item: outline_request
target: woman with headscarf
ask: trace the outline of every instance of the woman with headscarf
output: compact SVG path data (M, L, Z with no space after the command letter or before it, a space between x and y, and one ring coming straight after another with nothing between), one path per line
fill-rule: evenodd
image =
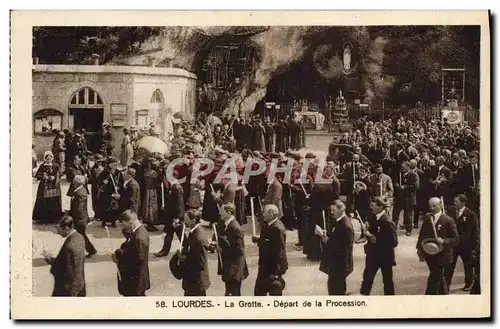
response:
M121 147L121 151L120 162L123 167L127 167L131 164L132 164L134 153L131 136L129 130L130 129L124 128L124 136L122 140Z
M40 182L38 186L37 195L33 211L32 219L34 221L46 223L59 221L61 217L62 213L61 194L59 166L54 163L54 154L50 151L46 151L43 158L44 162L39 168L35 176Z

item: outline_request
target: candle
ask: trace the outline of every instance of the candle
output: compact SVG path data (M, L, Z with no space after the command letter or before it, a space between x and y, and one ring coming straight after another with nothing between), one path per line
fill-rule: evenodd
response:
M161 186L161 191L162 201L161 205L162 203L162 208L166 207L165 206L165 197L164 192L165 194L164 188L164 184L162 181Z
M475 167L473 164L472 169L472 173L473 187L475 187Z
M402 185L402 174L403 173L399 172L399 184Z
M251 197L251 214L252 226L252 230L253 236L256 236L256 225L255 220L254 203L254 197Z
M383 184L381 180L380 185L380 197L384 196L383 195Z
M356 170L355 166L355 162L353 162L353 185L354 187L354 183L356 180L356 176L355 174Z

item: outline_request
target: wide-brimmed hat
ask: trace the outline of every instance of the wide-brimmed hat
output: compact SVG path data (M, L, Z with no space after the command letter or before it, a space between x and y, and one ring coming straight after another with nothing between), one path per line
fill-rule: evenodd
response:
M431 256L436 255L442 251L443 249L443 245L439 243L438 242L435 238L426 238L422 240L420 244L422 249L426 254Z
M180 261L180 255L176 252L172 257L169 262L169 267L172 274L176 279L180 280L183 278L185 269L184 262Z

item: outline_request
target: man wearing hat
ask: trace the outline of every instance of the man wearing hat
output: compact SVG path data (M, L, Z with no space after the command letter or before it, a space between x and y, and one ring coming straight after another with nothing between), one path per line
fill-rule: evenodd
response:
M84 239L85 243L85 248L87 252L87 257L91 257L93 255L97 252L94 246L89 239L86 234L86 228L89 221L88 210L87 201L88 203L87 178L88 177L80 175L76 175L73 179L70 190L71 192L69 196L71 197L70 208L70 214L74 221L76 231L82 235Z
M398 243L396 228L395 224L391 221L386 212L387 204L382 198L378 197L370 202L370 207L375 217L374 219L364 223L363 228L368 241L364 246L365 256L365 266L361 288L361 295L370 295L371 290L374 279L379 269L381 269L383 280L385 295L394 295L393 271L392 267L396 265L394 249Z
M261 231L260 237L253 236L252 241L258 245L259 251L258 272L254 292L254 296L265 296L268 294L272 296L281 296L286 283L282 277L288 269L288 263L286 251L286 230L279 218L279 211L275 204L269 204L264 207L263 214L265 223Z
M404 223L404 227L406 231L406 236L411 236L413 222L414 210L417 203L417 192L420 186L420 182L418 174L410 170L409 162L403 162L401 165L401 171L399 174L398 180L395 185L396 189L394 206L393 210L392 219L397 225L399 218L400 212L403 211Z
M54 141L53 145L53 149L52 151L55 156L55 160L59 164L60 170L60 174L65 173L66 169L66 149L64 132L60 131L59 131Z
M454 257L453 253L455 248L459 242L459 235L455 221L443 212L443 206L440 199L436 197L432 197L429 202L430 213L425 214L419 234L416 247L419 258L427 263L430 272L427 281L426 295L443 295L449 293L449 288L445 279L445 271L453 261Z
M102 126L103 127L102 132L101 149L101 153L105 154L105 156L111 156L114 146L114 138L110 130L110 125L108 122L104 122Z
M373 198L378 197L385 201L386 205L385 213L390 219L392 215L393 192L394 193L393 183L391 177L384 173L382 164L378 163L375 166L375 171L370 177L371 195Z
M92 204L92 208L94 212L94 220L99 220L100 218L99 210L100 210L99 204L99 200L101 192L98 183L97 179L104 170L106 161L101 154L94 154L93 159L94 164L91 167L90 173L91 193Z
M111 223L113 227L116 227L116 221L119 215L119 201L120 197L119 192L123 186L123 177L121 173L117 168L118 160L112 156L107 159L107 167L97 178L97 183L100 188L99 205L99 212L102 222L103 229L107 223Z
M166 233L163 245L161 250L154 255L157 257L164 257L168 255L170 251L172 242L175 234L180 240L181 236L183 221L185 217L185 208L184 193L182 185L178 181L169 182L164 175L163 182L165 189L164 211L162 213L164 224L164 232ZM173 174L178 180L179 176L179 172L175 169Z

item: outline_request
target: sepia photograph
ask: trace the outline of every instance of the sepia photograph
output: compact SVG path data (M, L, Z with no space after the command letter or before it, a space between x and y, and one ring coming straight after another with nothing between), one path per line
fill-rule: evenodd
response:
M12 42L24 55L13 59L12 100L12 147L12 198L12 286L19 284L19 295L12 291L12 308L21 308L16 298L58 305L84 303L90 309L95 301L109 312L123 303L137 303L168 318L186 317L190 308L202 308L209 318L328 318L330 312L377 314L376 308L402 302L397 296L424 296L447 311L455 302L471 310L461 316L490 316L490 240L489 185L490 73L488 12L458 12L447 21L443 13L403 12L410 18L406 24L394 12L334 13L343 19L329 19L328 12L294 12L239 13L244 23L219 19L231 15L220 11L207 16L184 12L186 24L168 12L117 13L114 22L106 12L74 21L64 18L64 12L39 14L13 11ZM69 305L55 317L88 317L91 311L70 310ZM387 307L383 318L404 317L405 305ZM447 316L415 308L411 317ZM31 173L27 166L27 140L31 140ZM32 309L20 312L27 317L43 317ZM307 24L307 18L318 17L319 23Z

